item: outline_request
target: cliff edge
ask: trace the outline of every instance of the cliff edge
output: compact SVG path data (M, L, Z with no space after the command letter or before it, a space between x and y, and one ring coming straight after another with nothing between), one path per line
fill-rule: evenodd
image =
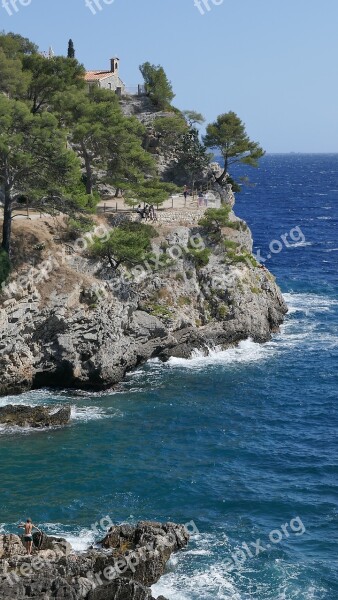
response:
M218 346L225 349L249 337L258 342L265 342L277 331L287 310L280 291L272 275L257 263L252 255L252 237L247 225L231 211L226 225L213 232L198 224L204 210L196 210L164 213L154 225L157 234L152 241L152 257L145 262L128 269L122 265L115 270L103 260L94 259L88 251L88 238L64 243L65 217L37 219L33 221L14 222L14 269L9 282L3 288L0 300L0 394L18 393L42 386L94 389L108 388L121 381L127 371L151 358L190 357L193 350L198 349L208 352L208 348ZM96 227L102 229L116 227L121 216L96 216Z

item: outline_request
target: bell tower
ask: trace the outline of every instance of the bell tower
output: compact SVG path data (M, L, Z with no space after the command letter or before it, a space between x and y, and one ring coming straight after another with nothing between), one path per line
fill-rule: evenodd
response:
M111 66L110 70L112 74L118 75L119 71L119 64L120 60L118 57L114 57L110 59Z

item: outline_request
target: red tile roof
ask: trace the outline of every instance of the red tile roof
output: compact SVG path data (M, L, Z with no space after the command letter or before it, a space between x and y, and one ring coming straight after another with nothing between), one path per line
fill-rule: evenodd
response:
M85 81L92 81L101 80L113 75L115 74L110 71L89 71L85 73Z

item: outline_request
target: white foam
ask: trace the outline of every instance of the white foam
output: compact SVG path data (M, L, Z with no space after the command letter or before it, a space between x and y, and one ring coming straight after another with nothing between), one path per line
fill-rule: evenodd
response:
M216 563L205 568L196 569L191 573L169 573L163 576L159 582L151 588L154 596L162 595L171 600L190 600L193 598L221 598L225 600L241 600L241 596L228 574L226 567L221 563Z
M108 416L103 409L96 406L88 406L82 407L74 405L71 408L71 419L75 421L84 421L86 422L92 420L97 420L102 419Z
M197 369L212 365L222 364L226 365L236 363L250 363L260 361L275 353L275 349L270 345L264 345L256 343L250 338L240 342L236 347L224 350L217 346L206 348L204 351L200 350L194 350L190 359L177 358L171 357L166 365L174 367L185 367L193 369Z
M40 529L45 533L50 536L59 537L66 539L71 545L74 551L79 552L83 552L87 550L90 545L95 544L95 533L93 529L88 529L84 528L77 531L71 531L67 530L63 524L59 523L51 523L47 522L47 523L40 524Z
M56 401L57 395L50 392L46 390L40 389L42 390L36 390L18 395L8 395L0 398L0 406L4 406L10 404L15 405L19 405L36 406L42 404L49 404L52 400ZM64 401L64 398L61 399Z
M95 543L95 533L91 530L83 529L77 534L68 534L60 535L60 537L64 537L71 545L73 549L77 552L83 552L87 550L89 546Z
M334 306L338 306L338 301L327 296L315 294L293 293L285 293L284 298L288 306L290 313L297 312L304 312L308 314L311 312L315 313L318 312L325 312L330 310Z

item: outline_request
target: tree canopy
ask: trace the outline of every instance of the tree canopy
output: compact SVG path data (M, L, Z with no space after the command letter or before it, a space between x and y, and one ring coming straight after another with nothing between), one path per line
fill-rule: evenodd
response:
M68 43L68 46L67 57L72 59L75 58L75 51L74 44L71 38Z
M91 253L107 261L114 271L123 263L128 266L139 264L146 259L151 249L151 239L157 235L156 231L151 225L127 221L114 228L110 233L108 239L103 241L99 239L95 239L91 248Z
M173 92L172 85L167 76L162 66L158 65L158 66L150 64L149 62L145 62L139 67L145 83L146 92L154 103L159 109L165 109L170 107L171 103L175 96Z
M44 195L51 190L64 194L80 177L80 163L75 153L67 149L65 133L59 129L57 120L55 116L47 112L35 115L31 112L27 104L17 100L13 100L0 95L0 182L4 191L4 214L2 247L8 254L10 249L12 210L14 199L18 193L23 194L33 199Z
M215 122L208 125L204 139L204 143L206 147L218 150L221 154L224 162L222 175L217 179L220 184L227 177L228 169L232 164L240 162L254 167L258 166L258 161L265 153L258 142L251 141L246 132L245 126L239 117L232 111L220 115Z

